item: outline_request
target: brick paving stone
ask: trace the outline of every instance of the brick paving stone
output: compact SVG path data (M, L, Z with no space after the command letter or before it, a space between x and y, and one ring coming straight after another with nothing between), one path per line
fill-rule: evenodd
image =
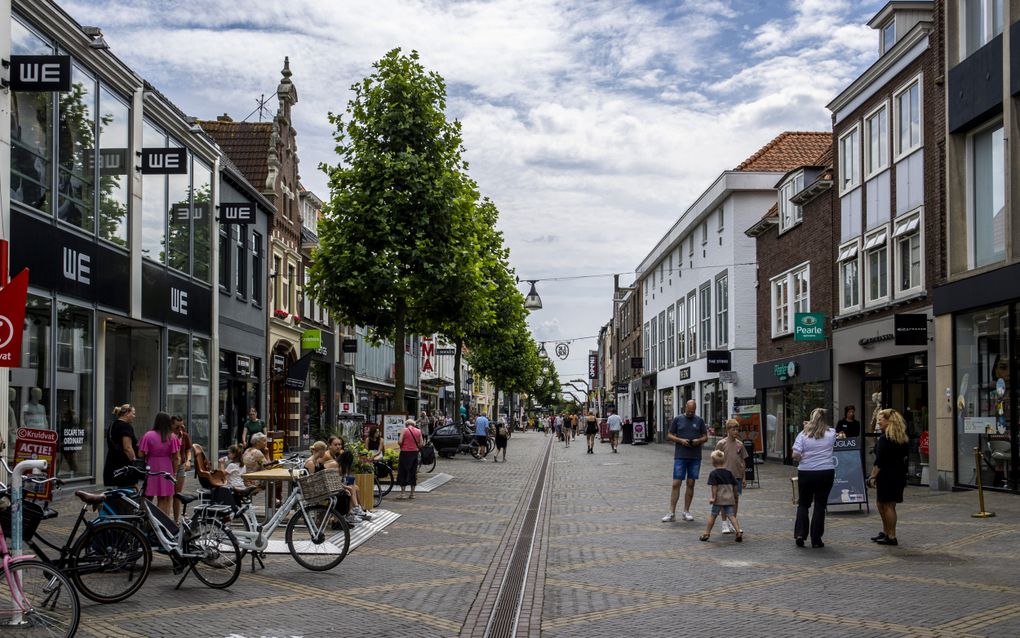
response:
M879 547L867 539L881 528L877 512L830 510L823 550L797 549L792 542L791 468L771 463L759 465L762 487L746 490L739 513L747 538L739 545L717 525L710 543L699 543L708 509L706 485L699 481L692 509L696 522L659 523L668 506L672 450L668 445L624 446L613 456L602 443L588 456L583 445L554 444L545 500L531 566L539 578L526 586L520 636L638 638L644 636L775 636L956 638L1020 636L1020 573L1013 558L1020 540L1020 499L1009 494L986 493L986 507L999 515L986 521L969 517L978 505L974 492L933 493L925 488L908 488L900 511L900 548ZM532 433L514 435L508 463L479 462L466 456L439 460L438 470L455 476L451 482L412 501L386 499L383 506L402 514L399 520L356 551L331 573L308 572L286 555L267 556L265 569L252 574L246 566L238 582L227 591L210 590L191 576L178 591L166 558L156 556L152 573L141 591L125 603L105 606L83 600L82 636L310 637L371 634L399 637L482 635L485 621L468 613L481 593L492 599L490 584L503 573L498 561L520 520L521 504L549 438ZM43 525L46 531L67 533L79 506L65 496L56 506L64 515Z

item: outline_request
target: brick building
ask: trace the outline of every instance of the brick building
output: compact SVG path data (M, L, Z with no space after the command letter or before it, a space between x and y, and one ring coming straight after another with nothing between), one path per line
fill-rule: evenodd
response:
M613 330L615 363L611 379L618 413L625 421L643 413L639 403L635 398L640 391L641 383L641 366L633 366L633 358L640 358L642 350L641 337L642 315L642 305L638 302L641 298L638 286L621 287L619 283L619 275L614 278L614 309Z

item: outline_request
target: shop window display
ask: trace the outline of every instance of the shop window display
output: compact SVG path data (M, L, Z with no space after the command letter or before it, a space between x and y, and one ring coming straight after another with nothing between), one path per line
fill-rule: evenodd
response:
M59 302L57 306L57 333L56 410L59 439L58 475L70 479L92 475L92 451L95 437L93 396L94 378L93 311Z
M1002 306L957 316L955 325L956 339L955 401L957 442L957 480L963 484L976 485L979 470L985 485L1004 486L1008 477L1013 441L1011 405L1015 392L1011 382L1011 374L1008 307ZM973 451L979 448L981 461L978 468Z

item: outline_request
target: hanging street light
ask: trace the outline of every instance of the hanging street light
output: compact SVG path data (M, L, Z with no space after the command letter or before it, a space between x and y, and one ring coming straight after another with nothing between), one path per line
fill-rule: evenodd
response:
M526 282L531 284L530 290L525 299L524 307L528 310L537 310L542 309L543 306L542 301L536 290L535 284L539 280L525 280Z

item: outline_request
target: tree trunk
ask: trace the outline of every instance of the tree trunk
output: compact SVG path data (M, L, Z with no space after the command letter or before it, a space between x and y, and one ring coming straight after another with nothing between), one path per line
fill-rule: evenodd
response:
M494 392L493 411L493 415L492 417L494 421L498 421L499 415L499 395L500 389L498 385L494 384Z
M395 304L394 362L395 408L395 413L403 415L406 409L405 402L405 351L406 329L406 300L398 298Z
M462 399L461 395L462 391L461 368L463 340L458 338L455 342L454 398L455 396L453 410L451 416L456 424L461 422L460 409L462 403Z

